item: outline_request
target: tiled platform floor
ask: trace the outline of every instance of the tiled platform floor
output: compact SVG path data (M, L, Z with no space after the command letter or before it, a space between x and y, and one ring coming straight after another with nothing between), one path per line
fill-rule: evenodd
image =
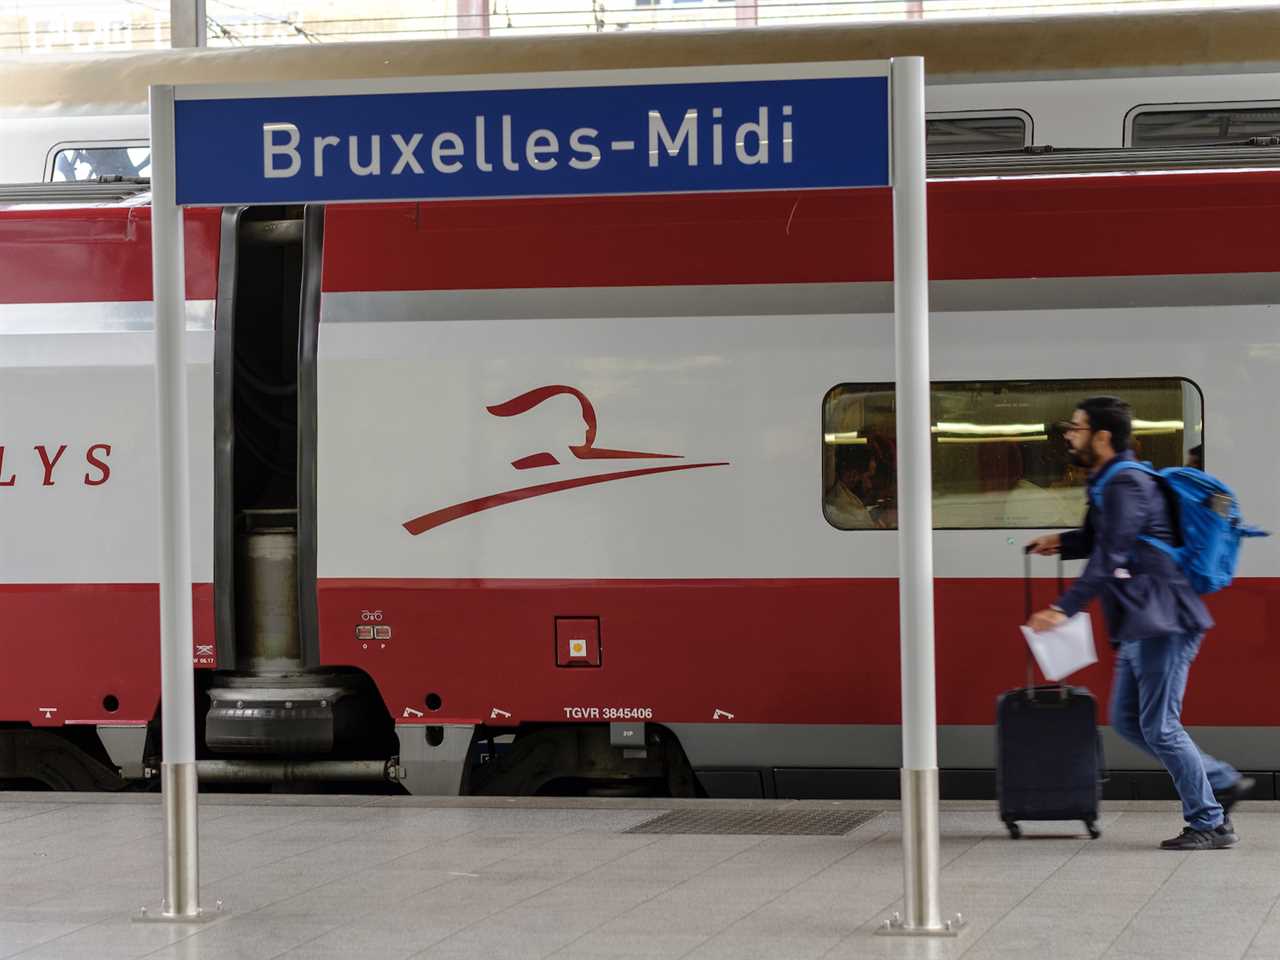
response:
M304 960L432 958L676 958L736 960L810 958L1120 958L1280 960L1280 803L1241 804L1234 819L1243 839L1235 850L1190 854L1162 852L1155 845L1181 826L1174 804L1109 804L1097 842L1068 834L1075 825L1028 825L1028 840L1010 841L986 804L944 803L942 888L945 909L964 911L971 928L957 941L887 939L872 932L900 903L902 888L899 818L892 809L842 837L638 835L621 832L682 801L436 800L409 798L321 798L203 797L201 810L203 901L209 909L221 897L226 913L207 926L131 924L137 906L159 904L162 837L157 797L0 794L0 957L185 960ZM724 802L778 808L787 801ZM846 806L881 809L892 804L848 802Z

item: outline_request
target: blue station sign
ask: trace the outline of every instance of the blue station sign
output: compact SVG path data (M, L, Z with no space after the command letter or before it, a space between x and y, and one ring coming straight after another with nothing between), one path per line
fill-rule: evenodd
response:
M176 193L179 205L488 198L861 187L890 185L888 63L830 63L733 67L348 82L306 86L175 88Z

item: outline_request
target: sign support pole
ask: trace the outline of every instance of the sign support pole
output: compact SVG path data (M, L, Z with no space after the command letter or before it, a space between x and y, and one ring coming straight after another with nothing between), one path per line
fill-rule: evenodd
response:
M165 832L164 893L160 915L153 918L143 909L137 919L189 922L203 919L199 901L198 828L197 816L198 784L195 750L193 644L187 372L185 349L185 276L183 210L175 203L174 92L172 85L150 87L150 120L152 159L152 268L155 334L158 449L160 464L160 571L162 786Z
M918 57L892 58L890 70L893 215L899 549L899 582L903 764L900 775L902 801L905 917L897 914L878 932L890 935L956 936L965 923L960 915L943 923L939 895L939 797L936 740L932 533L932 509L924 83L924 60Z

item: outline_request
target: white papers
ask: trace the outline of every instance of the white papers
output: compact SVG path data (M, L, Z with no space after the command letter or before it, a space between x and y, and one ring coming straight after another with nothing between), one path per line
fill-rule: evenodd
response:
M1051 681L1058 681L1083 668L1097 662L1090 616L1082 611L1054 629L1044 632L1035 632L1024 625L1020 628L1044 676Z

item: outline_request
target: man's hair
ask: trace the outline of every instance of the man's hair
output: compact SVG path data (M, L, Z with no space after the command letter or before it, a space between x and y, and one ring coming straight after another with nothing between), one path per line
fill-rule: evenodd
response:
M1095 432L1103 430L1109 431L1111 435L1111 445L1116 454L1129 449L1132 427L1132 411L1130 405L1122 399L1112 396L1100 396L1084 399L1076 407L1088 416L1090 429Z
M874 452L869 444L850 444L837 447L836 456L836 465L838 474L850 469L864 475L869 469L874 456Z

